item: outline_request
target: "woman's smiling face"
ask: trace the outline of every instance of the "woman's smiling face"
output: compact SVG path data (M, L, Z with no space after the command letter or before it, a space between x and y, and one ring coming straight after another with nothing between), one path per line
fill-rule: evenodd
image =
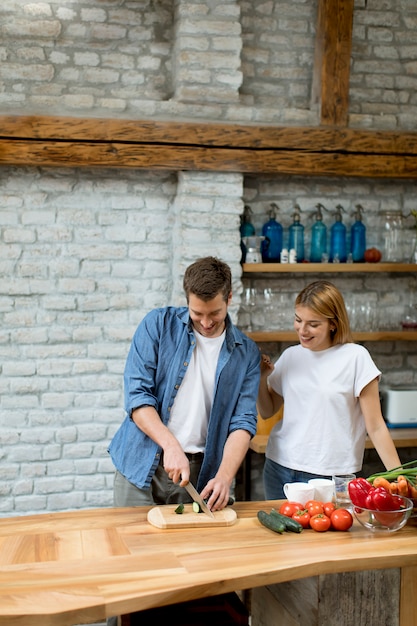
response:
M331 332L335 327L333 321L315 312L311 308L300 305L295 308L294 328L297 333L300 343L304 347L314 351L319 351L327 349L332 346Z

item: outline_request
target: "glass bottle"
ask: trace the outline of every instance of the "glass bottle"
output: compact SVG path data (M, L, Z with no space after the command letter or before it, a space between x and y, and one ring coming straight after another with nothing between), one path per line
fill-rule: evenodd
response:
M335 214L335 221L330 230L330 247L329 262L346 262L347 258L347 247L346 226L343 224L342 217L343 206L337 204Z
M289 228L289 242L288 249L290 252L293 248L295 251L297 262L301 262L304 261L304 227L301 223L300 218L301 208L297 205L295 205L295 209L293 215L293 222Z
M353 262L364 262L365 258L366 242L366 228L362 220L363 207L358 204L354 213L355 222L352 224L351 231L351 249L350 247Z
M316 206L317 211L314 214L316 220L311 230L311 243L310 262L322 262L323 257L327 252L327 228L323 221L322 206L319 202Z
M243 214L240 217L240 231L241 241L240 245L241 249L241 263L244 263L246 261L247 249L245 244L243 238L255 235L255 228L251 221L251 217L252 211L249 205L245 205Z
M268 213L270 219L262 226L262 235L266 236L261 247L262 257L263 263L272 262L280 262L280 254L282 249L283 237L283 229L281 224L275 220L279 208L275 203L271 203L271 208Z

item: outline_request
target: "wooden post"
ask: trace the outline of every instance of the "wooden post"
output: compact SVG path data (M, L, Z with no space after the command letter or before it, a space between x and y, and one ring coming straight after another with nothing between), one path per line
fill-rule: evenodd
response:
M319 0L318 11L312 95L312 108L319 108L320 123L324 125L347 126L348 120L349 91L352 31L354 0Z

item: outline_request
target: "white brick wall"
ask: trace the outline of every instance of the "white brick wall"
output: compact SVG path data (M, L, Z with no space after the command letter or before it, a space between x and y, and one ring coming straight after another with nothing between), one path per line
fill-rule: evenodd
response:
M231 313L236 320L242 286L238 226L244 202L253 206L255 226L260 229L271 201L278 202L286 228L295 200L308 212L318 200L328 207L340 202L348 209L359 200L367 211L371 228L379 210L390 207L415 208L416 186L414 180L381 184L370 181L275 178L245 178L239 174L183 172L171 173L120 170L1 167L0 172L0 502L0 515L5 515L111 505L113 469L105 449L123 417L123 368L132 334L145 313L155 306L183 303L181 282L184 268L199 255L216 254L231 264L235 297ZM95 0L51 1L2 0L0 7L0 113L45 114L150 118L222 120L241 122L317 124L316 113L309 108L316 1L254 3L234 0L211 0L99 3ZM415 93L417 9L413 0L390 2L389 10L372 0L356 3L353 47L351 125L378 128L414 128L417 108ZM417 358L414 345L383 344L371 346L381 368L393 382L414 381ZM415 276L397 282L394 290L386 283L357 277L344 278L340 285L347 290L377 290L384 303L392 298L403 302L416 291ZM300 278L286 277L279 287L295 294L302 285Z
M239 217L243 209L242 175L187 173L171 174L145 172L1 168L0 177L0 374L0 515L111 505L113 468L107 453L108 443L123 417L123 370L131 337L139 321L150 308L172 304L186 304L181 287L184 268L200 255L213 254L224 258L233 268L236 302L231 311L236 316L240 290Z
M250 2L243 0L184 0L135 3L128 0L98 5L96 0L75 0L68 4L61 0L43 2L4 0L0 3L0 111L134 117L160 116L268 123L317 124L317 113L310 110L317 0ZM416 90L417 82L417 4L412 0L394 0L388 3L358 0L355 4L352 49L350 107L350 125L357 127L414 129L417 112Z

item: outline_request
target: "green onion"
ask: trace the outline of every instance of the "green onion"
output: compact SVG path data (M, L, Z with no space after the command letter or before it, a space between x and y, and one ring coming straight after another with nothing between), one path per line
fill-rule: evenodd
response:
M368 477L367 480L372 483L378 477L382 477L391 482L396 480L400 476L404 476L407 480L413 487L417 486L417 459L404 464L403 465L388 471L376 473Z

